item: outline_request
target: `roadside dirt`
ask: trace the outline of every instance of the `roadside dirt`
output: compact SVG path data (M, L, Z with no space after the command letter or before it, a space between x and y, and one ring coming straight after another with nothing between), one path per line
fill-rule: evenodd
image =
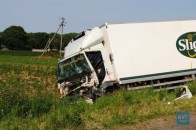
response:
M122 126L114 128L114 130L196 130L196 112L190 112L190 126L177 126L176 123L176 119L175 115L154 119L147 121L135 124L134 125Z

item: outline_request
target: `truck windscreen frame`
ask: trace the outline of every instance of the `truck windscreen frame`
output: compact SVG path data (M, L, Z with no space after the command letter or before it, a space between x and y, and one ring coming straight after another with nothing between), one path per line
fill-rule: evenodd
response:
M63 81L61 80L68 80L74 78L80 77L80 76L90 72L91 70L88 64L84 55L85 54L78 54L80 55L76 55L70 58L60 62L58 65L58 81L61 82Z

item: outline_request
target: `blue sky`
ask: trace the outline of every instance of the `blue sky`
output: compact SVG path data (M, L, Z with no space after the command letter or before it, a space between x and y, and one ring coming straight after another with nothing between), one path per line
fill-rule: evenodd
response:
M196 0L1 0L0 7L0 32L4 31L8 27L12 25L22 26L26 32L48 32L48 33L56 31L60 22L60 18L63 17L66 19L66 25L64 29L64 33L76 32L80 32L84 30L92 28L96 26L100 26L106 22L109 23L134 22L156 21L177 20L196 19Z

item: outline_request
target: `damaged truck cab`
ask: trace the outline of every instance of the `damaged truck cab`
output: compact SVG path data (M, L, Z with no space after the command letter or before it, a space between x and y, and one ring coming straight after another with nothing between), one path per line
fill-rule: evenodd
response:
M81 96L86 96L90 98L92 98L95 94L99 95L105 92L105 88L109 86L112 86L116 81L112 67L111 62L109 55L107 51L103 46L104 46L103 36L102 31L98 28L97 27L93 29L85 31L81 33L73 39L72 39L68 45L65 50L64 59L60 61L59 60L58 67L57 75L58 81L58 86L59 92L61 96L73 95L77 94Z

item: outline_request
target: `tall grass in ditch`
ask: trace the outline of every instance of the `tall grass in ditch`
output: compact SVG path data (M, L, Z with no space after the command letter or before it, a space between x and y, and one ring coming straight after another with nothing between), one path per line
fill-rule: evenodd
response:
M131 124L162 116L170 115L174 115L176 111L190 111L196 109L195 98L190 100L174 102L168 106L167 102L170 101L171 102L175 97L175 93L168 93L165 91L155 92L151 90L128 91L121 90L112 94L109 96L104 96L100 98L93 104L88 104L84 101L80 100L76 103L71 103L66 99L60 99L53 94L45 93L39 93L31 97L27 95L22 94L18 94L17 92L11 90L1 91L0 104L1 115L0 122L0 129L100 129L111 128L115 126Z
M175 97L175 93L169 93L166 91L155 92L150 89L135 91L129 91L121 90L112 94L108 96L104 96L100 98L93 104L88 104L82 99L75 102L71 102L67 99L60 99L55 95L47 93L38 93L34 96L30 96L23 94L18 90L12 91L10 88L3 91L1 89L0 104L1 115L0 122L0 129L59 129L57 130L66 129L103 129L112 128L116 126L136 123L150 119L168 115L174 115L176 111L188 111L195 110L196 108L195 98L188 100L184 100L175 102L171 102ZM171 103L169 106L167 103L169 100Z
M95 104L89 110L82 114L82 116L83 120L86 127L90 129L98 128L102 129L107 128L111 128L115 126L130 124L132 124L159 117L162 116L166 116L171 115L175 116L176 111L194 111L195 113L196 107L196 98L194 97L192 99L175 101L174 100L178 91L169 92L165 90L163 90L155 93L153 89L141 89L143 90L132 91L128 91L122 90L114 93L110 96L105 96L97 100ZM196 94L195 91L196 91L195 82L196 81L189 83L187 84L195 97ZM167 103L170 102L170 104Z

